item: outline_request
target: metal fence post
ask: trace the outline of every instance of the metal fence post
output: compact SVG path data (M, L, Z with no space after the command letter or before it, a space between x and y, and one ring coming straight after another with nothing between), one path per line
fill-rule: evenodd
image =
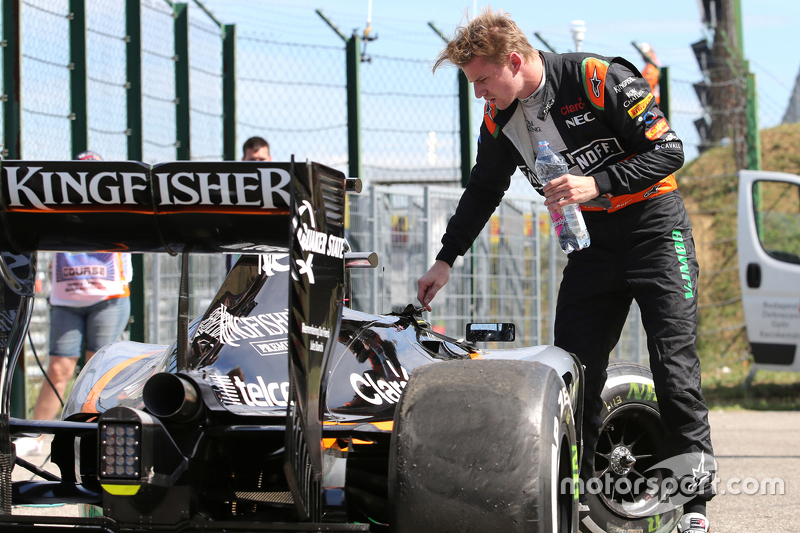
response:
M535 307L535 321L534 332L536 336L535 344L543 344L541 319L542 303L542 299L541 290L542 286L541 279L542 268L541 259L541 239L542 237L539 222L538 210L536 204L532 202L530 210L532 214L532 230L533 242L532 246L533 254L533 275L535 275L535 299L533 303Z
M3 128L3 157L10 159L20 159L22 152L21 146L22 142L21 128L22 120L21 83L21 0L3 0Z
M474 149L471 139L472 129L471 110L470 112L472 92L470 88L470 84L463 71L459 68L458 73L459 105L460 127L460 138L461 152L460 156L461 172L461 183L462 187L466 187L470 177L471 169L475 160Z
M154 303L154 309L151 309L152 327L148 333L148 342L157 344L160 343L160 310L159 303L161 300L160 290L161 268L161 254L153 254L151 266L152 285L152 300Z
M316 12L331 29L345 42L346 48L347 110L348 124L348 152L349 166L348 170L350 177L364 177L362 172L360 132L360 88L359 84L361 56L361 39L355 32L348 38L321 10L317 9Z
M669 67L660 67L659 86L660 100L659 107L668 121L670 121L670 88Z
M236 158L237 135L236 128L237 115L236 84L237 69L236 65L236 24L223 25L223 64L223 159L233 162Z
M127 155L129 160L140 162L143 158L142 82L142 72L141 13L141 0L126 0L126 65L127 135ZM144 263L143 254L132 254L131 258L134 275L130 283L131 322L130 331L130 341L145 342Z
M22 159L22 136L21 132L22 118L21 87L21 0L3 0L3 88L4 138L3 157L11 159ZM22 419L27 418L24 345L12 374L10 415ZM0 515L5 512L0 508Z
M361 39L355 32L347 41L346 50L347 89L348 143L349 173L351 177L359 177L363 178L361 154L360 121L360 87L359 83L361 56L360 47Z
M371 229L371 250L380 254L378 231L378 197L376 187L372 186L370 189L370 207ZM377 268L371 270L372 287L371 294L371 313L378 313L379 272Z
M189 62L189 28L188 5L175 3L173 7L174 17L174 31L175 53L177 59L175 63L175 91L177 103L176 108L176 133L177 139L176 160L191 160L190 93Z
M69 32L70 36L70 69L71 129L72 154L73 158L82 152L88 150L88 102L87 79L86 18L86 0L70 0L69 6L70 14Z
M756 77L754 73L748 72L746 75L746 87L747 91L746 95L747 147L747 168L751 170L760 170L762 164L760 134L758 126L758 107Z
M432 229L431 219L432 215L431 196L430 186L424 186L423 192L424 196L423 209L423 252L424 256L423 263L426 269L431 267L433 263L432 242L432 237L431 233Z
M133 161L141 161L143 157L142 78L141 8L140 0L126 0L126 70L127 132L127 150L128 158Z

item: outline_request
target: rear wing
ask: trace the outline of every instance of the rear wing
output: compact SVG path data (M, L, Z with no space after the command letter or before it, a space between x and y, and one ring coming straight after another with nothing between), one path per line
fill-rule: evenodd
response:
M180 252L188 248L196 252L218 252L275 247L285 250L289 249L290 185L294 165L290 163L262 163L240 162L220 163L186 162L165 163L151 167L138 162L74 161L57 162L4 161L2 166L0 250L22 252L41 250L85 252L91 251ZM330 169L311 163L317 174L336 173ZM295 172L302 170L305 165L297 165Z
M360 183L318 163L224 162L175 162L149 166L139 162L71 161L4 161L0 168L0 326L0 379L0 461L11 460L9 426L11 376L30 320L35 251L90 252L102 251L182 253L237 253L290 252L289 329L290 404L287 413L285 469L301 519L318 519L322 461L322 421L325 367L339 330L344 296L345 239L344 229L346 189L360 191ZM179 330L179 365L188 348Z

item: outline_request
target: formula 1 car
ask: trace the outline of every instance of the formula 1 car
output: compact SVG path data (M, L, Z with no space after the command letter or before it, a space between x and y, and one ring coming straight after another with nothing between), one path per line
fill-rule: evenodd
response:
M359 182L321 164L291 163L167 163L151 167L135 162L3 162L0 183L1 316L0 525L4 531L54 531L70 525L81 531L390 531L405 532L450 531L670 531L681 511L659 507L659 500L647 492L586 494L591 512L579 516L579 494L573 488L581 458L582 368L574 356L552 345L488 351L475 344L505 329L494 325L475 326L477 338L455 339L433 331L417 307L386 315L369 315L350 308L349 268L375 267L375 254L350 252L344 234L345 192L360 190ZM176 341L168 346L121 341L102 348L83 369L66 401L61 422L9 418L11 376L31 316L35 250L182 253L184 258ZM612 364L604 397L607 409L594 474L630 478L653 465L663 436L652 381L645 368L630 364ZM243 253L203 316L188 321L188 253ZM16 455L12 438L52 433L52 458L61 474L45 472ZM81 503L88 512L80 517L46 517L11 514L15 504ZM40 475L45 481L10 481L15 466Z

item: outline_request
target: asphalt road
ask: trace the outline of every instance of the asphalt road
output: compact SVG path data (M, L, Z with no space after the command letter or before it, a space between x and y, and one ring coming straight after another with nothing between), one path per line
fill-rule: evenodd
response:
M797 531L800 520L795 514L800 506L800 412L724 411L715 411L710 414L712 438L719 469L718 495L710 502L708 510L713 532L746 532L793 533ZM763 480L771 479L783 481L783 495L779 485L774 485L776 494L770 494L770 483ZM750 495L744 491L753 492L756 487L759 492ZM749 478L756 481L744 482ZM743 480L736 484L735 479Z
M800 505L800 412L726 411L713 411L710 415L713 443L719 467L718 495L710 502L708 510L713 533L796 533L800 520L795 515ZM13 513L59 516L78 516L77 506L71 505L56 507L15 507ZM13 479L29 479L31 475L24 476L16 468ZM31 461L41 465L44 456L30 456ZM45 455L49 450L49 445L45 446Z

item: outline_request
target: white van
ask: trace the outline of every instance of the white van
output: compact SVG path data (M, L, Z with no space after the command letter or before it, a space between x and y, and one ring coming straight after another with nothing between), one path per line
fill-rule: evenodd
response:
M800 176L785 173L742 170L739 175L738 239L739 271L747 333L757 369L793 371L800 371Z

